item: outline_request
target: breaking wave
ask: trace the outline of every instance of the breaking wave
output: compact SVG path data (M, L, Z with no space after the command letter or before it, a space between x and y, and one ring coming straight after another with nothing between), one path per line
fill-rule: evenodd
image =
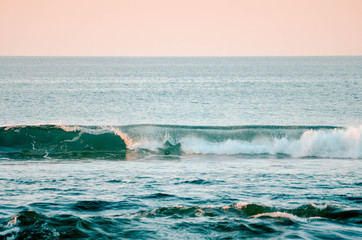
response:
M241 126L219 127L191 126L161 125L96 126L33 125L28 126L12 126L0 127L0 158L66 158L70 157L89 158L104 158L123 159L126 153L134 152L144 154L173 155L196 154L239 155L246 157L261 157L265 156L292 157L299 158L303 157L326 158L349 158L358 159L362 158L362 126L344 128L332 126Z

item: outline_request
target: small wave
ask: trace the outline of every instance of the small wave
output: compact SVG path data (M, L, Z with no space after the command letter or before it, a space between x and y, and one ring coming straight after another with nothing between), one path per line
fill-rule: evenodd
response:
M362 158L362 126L343 128L331 126L242 126L218 127L155 125L100 126L74 126L41 125L37 126L16 126L0 127L0 157L4 158L66 158L70 157L81 158L109 158L124 159L126 154L131 152L142 153L150 153L159 155L210 154L225 155L241 155L247 157L282 156L299 158L303 157L326 158L347 158L358 159Z
M207 180L201 179L196 179L194 180L189 180L176 183L174 183L178 185L181 184L189 184L204 185L208 185L212 183L212 182Z
M308 204L292 209L286 209L251 203L239 202L239 203L228 205L223 207L205 206L177 206L157 208L150 211L142 211L136 215L142 217L179 217L183 216L192 217L202 216L213 217L224 217L257 218L265 217L274 218L287 218L296 221L305 221L305 219L316 219L320 218L342 220L360 223L362 220L362 212L359 210L351 210L338 208L337 206L331 205L322 205Z
M175 197L175 195L173 195L165 193L154 193L156 194L151 194L144 197L147 198L152 198L156 199L165 198Z
M255 218L261 218L265 217L276 218L285 218L298 221L302 221L302 219L292 214L284 212L278 212L280 211L276 212L261 213L253 216Z
M111 205L112 207L112 203L105 201L80 201L75 204L74 203L73 209L79 211L99 211L104 210L110 208Z

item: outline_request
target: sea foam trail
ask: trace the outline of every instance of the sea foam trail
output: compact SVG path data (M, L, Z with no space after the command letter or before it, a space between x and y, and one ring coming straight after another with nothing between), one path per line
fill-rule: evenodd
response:
M212 127L160 125L97 126L70 126L44 125L32 126L14 126L0 127L0 157L11 158L30 158L35 157L66 158L74 156L81 158L104 158L122 158L126 152L142 152L141 156L148 153L164 155L202 154L241 155L260 157L264 155L275 155L299 158L304 157L329 158L347 158L362 159L362 126L344 128L328 126L246 126Z

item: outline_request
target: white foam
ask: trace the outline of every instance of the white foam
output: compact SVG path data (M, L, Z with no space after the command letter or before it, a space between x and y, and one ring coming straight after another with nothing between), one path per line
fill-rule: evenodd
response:
M251 217L257 218L262 217L279 218L286 218L288 219L302 221L302 219L292 214L284 212L282 212L276 211L278 212L273 212L261 213L253 216Z
M276 138L262 138L256 139L250 142L230 139L223 142L212 142L196 137L185 137L181 139L182 149L185 153L192 154L270 154L286 154L295 157L309 157L342 158L362 158L362 144L361 140L362 130L362 126L358 127L352 127L345 129L336 129L332 131L318 130L308 130L298 139L293 140L285 138L278 139Z
M361 140L362 130L362 125L358 128L352 127L345 129L337 129L331 132L317 131L311 130L304 133L299 142L299 147L292 156L311 156L347 158L362 158L362 144Z
M306 130L299 139L283 138L273 138L269 136L259 136L251 141L247 141L235 139L230 139L220 142L215 142L209 141L199 136L198 137L189 135L181 137L177 139L173 138L167 134L162 136L158 134L152 133L144 134L148 136L145 136L131 139L128 135L120 131L112 129L116 134L121 136L125 141L129 149L145 149L157 152L164 147L164 143L168 141L173 144L181 143L181 148L184 153L189 154L212 154L229 155L246 154L250 155L257 154L268 154L272 155L281 154L285 154L294 157L346 158L358 159L362 157L362 125L358 127L351 127L344 129L334 129Z

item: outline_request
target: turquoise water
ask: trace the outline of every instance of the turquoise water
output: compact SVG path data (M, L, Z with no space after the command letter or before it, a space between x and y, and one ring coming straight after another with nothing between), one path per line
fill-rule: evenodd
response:
M362 210L361 206L362 152L362 57L264 57L196 58L38 57L0 57L0 239L236 239L245 238L354 239L361 238Z

